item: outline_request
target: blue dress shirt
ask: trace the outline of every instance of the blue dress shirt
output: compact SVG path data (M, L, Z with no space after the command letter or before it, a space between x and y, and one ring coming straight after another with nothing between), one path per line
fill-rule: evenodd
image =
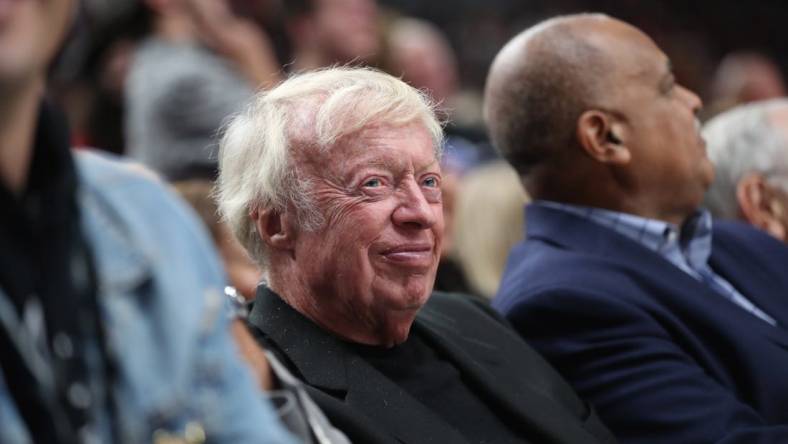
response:
M776 325L776 321L756 306L726 280L714 272L708 265L708 260L711 254L712 238L712 218L707 210L699 210L680 227L663 221L645 218L630 214L590 207L579 206L542 200L530 204L561 210L587 219L627 237L655 252L694 278L708 285L718 293L727 298L742 308L772 325Z

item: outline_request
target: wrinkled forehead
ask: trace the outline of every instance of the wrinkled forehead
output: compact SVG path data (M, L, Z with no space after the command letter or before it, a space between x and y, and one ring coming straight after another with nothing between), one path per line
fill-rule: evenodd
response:
M430 168L439 170L439 157L426 126L417 122L412 122L404 125L376 124L367 126L357 131L343 135L335 143L328 147L305 146L296 152L294 158L299 166L320 177L326 177L339 180L359 167L372 166L391 171L404 171L412 168L420 170Z

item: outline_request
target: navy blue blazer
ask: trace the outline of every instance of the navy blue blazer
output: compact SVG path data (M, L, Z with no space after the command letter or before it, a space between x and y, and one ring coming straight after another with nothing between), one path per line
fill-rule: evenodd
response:
M574 386L581 396L595 404L601 417L622 443L788 443L788 248L764 233L742 224L715 221L710 266L780 324L772 326L719 295L654 252L609 229L582 218L555 209L530 206L526 213L526 240L512 250L494 306L506 316L523 337L540 351Z

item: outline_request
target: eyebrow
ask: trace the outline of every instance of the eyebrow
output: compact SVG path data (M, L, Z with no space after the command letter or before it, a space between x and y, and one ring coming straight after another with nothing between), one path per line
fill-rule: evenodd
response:
M670 82L675 78L673 71L673 67L672 62L668 59L665 63L666 72L660 77L659 84L659 88L662 89Z
M372 167L390 171L401 169L403 162L397 159L379 158L375 158L351 167L349 167L346 163L345 168L349 168L351 173L351 177L357 177L359 169ZM414 174L419 175L439 164L438 159L433 159L431 162L415 167ZM350 160L345 161L350 163Z
M375 158L366 163L365 166L369 166L381 168L389 170L393 170L401 166L402 162L397 160L387 159Z
M439 161L436 157L435 159L427 164L424 165L416 169L415 173L420 173L429 169L436 165L441 166Z

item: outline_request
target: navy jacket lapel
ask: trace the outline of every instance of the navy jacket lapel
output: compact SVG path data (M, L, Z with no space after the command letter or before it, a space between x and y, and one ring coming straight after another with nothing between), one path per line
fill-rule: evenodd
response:
M772 316L782 325L788 325L788 304L784 303L788 295L783 298L765 297L767 295L773 295L779 291L774 287L781 285L774 281L774 277L765 272L756 262L741 260L737 253L718 242L714 246L710 260L710 265L716 272L724 277L751 301L759 306ZM715 240L721 240L722 234L715 231Z
M586 252L605 259L613 266L626 268L630 274L640 275L643 282L651 282L656 286L670 287L669 297L662 301L668 306L679 304L691 304L704 306L700 309L709 309L708 300L721 302L713 306L718 312L725 313L732 322L747 324L788 347L788 335L783 328L775 328L724 298L705 285L680 270L667 260L630 239L611 230L577 216L554 209L530 205L526 211L526 236L527 240L536 239L556 245L569 250ZM735 257L719 247L719 239L715 239L710 265L715 271L728 280L745 296L778 320L781 325L788 325L788 315L782 307L775 307L774 298L760 298L761 294L769 294L773 290L761 288L764 279L758 279L761 273L754 265ZM651 296L657 298L662 297L662 292L654 292Z
M758 327L767 336L784 347L788 349L788 306L785 302L788 295L780 294L781 288L784 292L784 285L773 281L773 277L768 274L754 262L741 259L736 252L716 242L710 260L710 266L730 283L741 293L757 306L771 316L777 321L778 326L774 327L764 322L760 323ZM715 231L715 236L719 234Z
M529 205L526 209L526 240L538 239L571 250L581 251L618 261L625 261L629 264L637 264L637 268L645 267L661 269L668 266L676 268L670 262L632 240L618 233L579 216L551 208Z
M628 274L641 276L641 282L651 282L656 285L670 288L671 299L676 300L674 295L678 293L682 294L681 299L688 302L721 297L707 286L681 270L662 256L629 238L614 231L578 216L554 209L535 206L528 206L526 213L527 220L526 234L527 240L538 239L571 250L588 253L607 261L610 266L626 269ZM731 309L741 310L730 302ZM671 301L664 301L667 305L671 305ZM661 295L656 293L651 296L658 297Z
M679 269L666 259L631 239L614 231L578 216L555 209L530 205L526 211L526 239L544 241L567 249L591 254L608 262L610 266L628 269L628 273L632 273L642 276L644 282L654 281L654 276L671 276L669 284L675 291L686 293L686 298L697 298L699 293L711 294L711 290L701 283ZM713 293L714 298L719 296Z

